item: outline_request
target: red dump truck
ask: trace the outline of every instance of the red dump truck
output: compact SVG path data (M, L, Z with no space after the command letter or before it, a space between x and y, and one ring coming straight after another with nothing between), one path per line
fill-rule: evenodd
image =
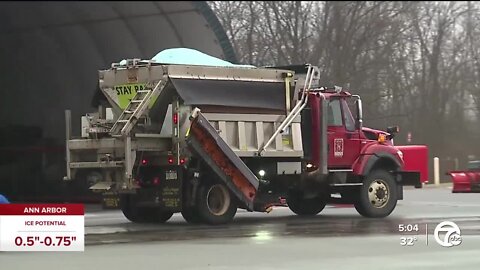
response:
M66 110L67 126L67 180L72 180L80 170L92 170L102 177L90 189L104 193L105 204L118 205L128 219L134 222L165 222L175 213L180 212L187 221L193 223L223 224L231 221L240 207L249 211L270 212L273 206L287 206L297 215L317 215L329 203L354 205L359 214L366 217L386 217L395 209L398 200L403 200L403 186L422 187L422 182L428 180L423 172L427 167L427 159L420 154L413 164L405 164L402 151L391 142L398 128L389 128L387 132L363 127L361 98L339 87L321 87L318 67L308 65L261 68L241 67L243 68L163 64L131 58L123 64L112 64L111 69L99 71L99 86L108 101L109 111L100 105L98 113L89 115L83 122L82 137L72 137L69 114ZM426 153L426 146L417 146L418 151ZM414 156L417 150L409 149L409 155Z

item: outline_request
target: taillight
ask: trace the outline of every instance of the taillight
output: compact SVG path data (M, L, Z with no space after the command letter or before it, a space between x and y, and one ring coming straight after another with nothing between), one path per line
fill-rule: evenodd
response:
M159 185L160 183L160 179L158 176L153 179L153 184L155 185Z
M185 158L181 158L180 160L180 164L183 165L186 161L186 159Z
M141 159L143 160L141 161L142 165L145 165L149 162L145 159Z
M174 162L174 160L172 156L169 156L168 158L168 162L169 164L173 164Z
M173 116L173 122L175 125L178 124L178 113L174 113Z

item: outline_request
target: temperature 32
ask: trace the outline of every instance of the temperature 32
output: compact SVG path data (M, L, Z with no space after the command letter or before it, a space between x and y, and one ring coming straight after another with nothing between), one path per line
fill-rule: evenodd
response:
M413 246L417 240L418 240L416 236L409 236L407 237L401 237L400 240L400 245L403 246Z

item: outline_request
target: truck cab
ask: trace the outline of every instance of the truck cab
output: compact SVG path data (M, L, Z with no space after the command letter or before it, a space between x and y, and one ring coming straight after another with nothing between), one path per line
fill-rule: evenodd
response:
M363 126L362 111L362 103L360 97L338 87L322 87L310 90L310 96L307 107L303 115L304 130L311 130L311 137L307 136L304 139L304 149L312 149L306 153L309 170L313 173L326 164L328 172L323 178L316 175L317 183L321 178L325 184L323 190L328 190L327 195L322 195L328 203L353 203L360 214L369 217L377 217L386 215L394 208L393 201L389 201L391 196L395 197L395 201L403 198L403 185L410 185L418 188L422 187L422 182L429 180L419 172L427 170L427 157L422 155L426 152L426 146L415 146L415 151L409 150L409 155L418 155L417 162L413 164L405 164L402 151L394 145L393 138L399 127L390 127L385 131L371 129ZM326 149L322 149L322 139L326 135ZM326 134L321 128L322 122L326 122ZM339 197L333 198L329 195L339 193ZM327 158L325 163L321 156L326 154ZM300 204L301 199L294 199ZM302 196L307 196L304 191Z
M363 143L366 139L362 131L356 127L354 119L347 103L347 99L351 98L346 92L340 93L330 93L326 95L328 101L328 143L329 147L328 156L328 164L331 169L350 169L355 160L359 157Z
M350 171L359 174L363 173L359 167L363 157L375 153L387 156L396 164L400 167L404 164L401 155L393 145L392 139L394 135L387 132L363 127L361 100L359 96L351 94L347 91L324 88L320 95L316 93L311 94L309 101L309 108L312 109L311 121L314 128L312 131L314 137L321 137L322 135L316 124L318 122L327 121L327 137L328 169L332 171ZM322 105L322 99L326 99L327 113L323 118L320 112ZM313 164L318 162L320 153L314 151L313 156ZM355 105L355 111L353 114L348 103ZM314 150L319 147L313 147Z

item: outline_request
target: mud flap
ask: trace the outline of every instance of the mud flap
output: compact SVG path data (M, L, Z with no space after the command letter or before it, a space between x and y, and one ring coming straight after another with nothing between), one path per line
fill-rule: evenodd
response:
M396 176L396 179L399 184L403 186L413 186L416 188L423 188L422 183L420 179L420 173L418 172L398 171L400 172L395 172Z
M258 188L259 182L256 176L234 152L218 134L216 130L200 112L197 108L191 118L191 124L190 129L187 135L187 143L191 151L205 162L225 184L234 195L242 202L243 202L248 210L254 211L254 201Z
M120 209L120 199L118 193L117 193L113 191L108 191L102 194L102 209L110 210L111 209Z

